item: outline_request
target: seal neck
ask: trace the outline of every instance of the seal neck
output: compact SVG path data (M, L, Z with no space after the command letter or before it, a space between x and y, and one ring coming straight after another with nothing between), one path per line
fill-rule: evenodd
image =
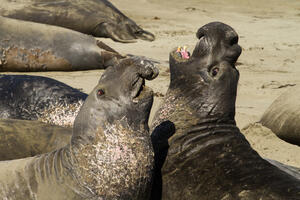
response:
M192 145L196 140L197 142L195 143L201 143L207 141L209 141L212 137L215 139L209 142L218 142L217 138L229 137L239 135L240 131L236 124L235 120L234 120L227 118L223 118L221 119L215 116L214 117L210 117L202 119L198 119L194 124L188 124L190 125L184 127L179 123L175 124L176 128L176 132L174 136L168 141L171 143L178 143L178 142L183 145L182 146L183 150L186 146Z
M189 128L197 125L202 127L203 126L205 127L206 124L211 124L211 126L214 124L231 124L235 125L235 119L234 121L235 112L235 108L231 109L231 112L217 112L218 109L216 105L207 103L205 98L203 101L202 97L193 97L193 95L185 95L181 96L181 90L177 90L169 89L165 98L164 102L161 107L156 114L156 115L152 124L152 130L161 123L168 120L175 124L176 129L176 133L188 130ZM189 91L189 93L193 93L193 91Z

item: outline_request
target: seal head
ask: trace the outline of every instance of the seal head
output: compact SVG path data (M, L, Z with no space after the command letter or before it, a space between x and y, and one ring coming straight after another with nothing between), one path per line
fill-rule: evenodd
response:
M226 114L229 118L233 119L235 112L235 104L236 90L239 77L239 73L234 64L241 53L241 48L238 44L238 35L231 27L219 22L213 22L201 27L197 32L197 36L199 40L196 45L190 58L188 59L181 58L175 51L171 52L170 57L170 63L171 81L169 90L180 90L175 92L180 98L180 94L184 94L185 101L189 102L188 106L194 110L197 115L216 115L220 113ZM199 108L202 112L197 112Z
M140 27L133 21L128 18L127 19L122 21L119 23L113 22L115 21L108 22L108 20L105 22L98 24L94 30L93 35L97 37L111 38L113 40L119 42L125 43L129 43L136 42L137 39L140 39L148 41L153 41L155 40L155 36L151 33L145 30L144 30Z
M81 108L80 113L77 117L74 123L74 127L79 126L79 130L88 125L86 128L91 129L96 128L94 124L105 126L106 123L112 124L126 116L126 119L130 126L138 124L139 128L147 128L148 119L153 100L153 93L151 89L145 86L145 79L152 80L158 75L158 71L156 67L154 67L152 63L148 61L128 58L130 59L125 59L117 66L109 67L102 76L97 86L93 91L90 98L86 100L85 105L89 105ZM95 116L96 114L98 116L95 121ZM73 138L76 137L76 132L73 136ZM90 123L85 123L86 119ZM93 118L93 120L88 120L89 118ZM100 123L96 121L102 121ZM84 122L83 126L81 122Z

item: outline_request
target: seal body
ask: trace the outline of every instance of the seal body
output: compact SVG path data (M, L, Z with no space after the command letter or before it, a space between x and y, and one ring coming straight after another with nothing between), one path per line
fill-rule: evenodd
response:
M28 120L36 120L51 124L54 124L66 127L72 127L75 119L81 107L87 96L88 95L59 81L49 78L40 76L20 75L0 75L0 118L6 118Z
M151 41L155 39L154 35L140 28L137 24L122 13L107 0L85 0L87 1L73 0L52 1L42 0L18 0L14 1L6 0L2 0L0 7L0 12L2 16L23 20L59 26L78 31L79 32L99 37L107 37L120 42L130 42L136 39L141 39Z
M0 71L69 71L78 70L99 69L103 69L107 67L106 63L114 59L122 57L115 52L107 51L99 47L96 40L92 37L75 31L59 27L31 22L27 22L19 20L4 17L0 17L0 36L1 40L0 47Z
M239 72L235 67L235 63L241 52L241 48L238 44L238 35L231 27L219 22L212 22L200 28L197 32L198 41L191 57L187 59L179 57L176 51L170 53L170 64L171 82L163 103L155 116L152 126L152 139L154 146L156 162L155 169L157 173L161 169L162 180L155 180L151 199L178 200L229 200L244 199L251 200L264 199L268 200L295 199L300 199L300 180L281 170L259 156L253 149L237 127L234 119L235 113L235 104ZM174 135L170 134L170 130L175 131ZM169 128L172 123L175 129ZM162 190L158 191L161 184Z
M77 200L86 199L97 200L101 199L140 200L148 199L151 187L153 163L153 153L149 133L148 120L153 100L153 91L145 86L145 79L151 80L157 76L157 69L149 63L126 60L117 65L109 67L103 75L97 85L87 98L80 110L73 127L71 141L63 147L38 156L21 159L0 162L0 198L5 199L47 200L58 199L72 199ZM120 81L124 84L115 84Z
M39 154L47 153L60 148L63 147L70 142L72 134L72 129L48 124L42 122L34 121L23 120L7 119L0 119L0 160L10 160L29 157L35 156Z
M270 129L280 138L290 143L300 146L300 127L299 123L300 109L300 97L299 93L300 91L300 87L296 86L285 92L276 99L269 107L265 112L260 120L260 123Z

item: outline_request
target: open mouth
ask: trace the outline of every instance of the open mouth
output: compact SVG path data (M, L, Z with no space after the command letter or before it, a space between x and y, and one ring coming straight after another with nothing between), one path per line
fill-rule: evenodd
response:
M144 101L153 97L153 93L152 89L146 86L145 83L145 79L139 77L137 81L136 81L134 85L134 89L132 93L132 99L133 103L138 103Z
M177 49L176 49L171 53L173 57L174 58L179 62L184 62L189 60L191 56L191 54L188 50L187 46L178 46Z

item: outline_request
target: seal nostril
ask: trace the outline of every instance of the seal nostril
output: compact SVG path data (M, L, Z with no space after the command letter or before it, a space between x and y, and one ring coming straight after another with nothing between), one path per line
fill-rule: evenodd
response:
M229 42L231 46L237 44L238 42L238 36L236 35L237 36L233 36L230 40L230 42Z
M200 28L197 32L196 35L197 38L200 39L205 35L203 29Z

